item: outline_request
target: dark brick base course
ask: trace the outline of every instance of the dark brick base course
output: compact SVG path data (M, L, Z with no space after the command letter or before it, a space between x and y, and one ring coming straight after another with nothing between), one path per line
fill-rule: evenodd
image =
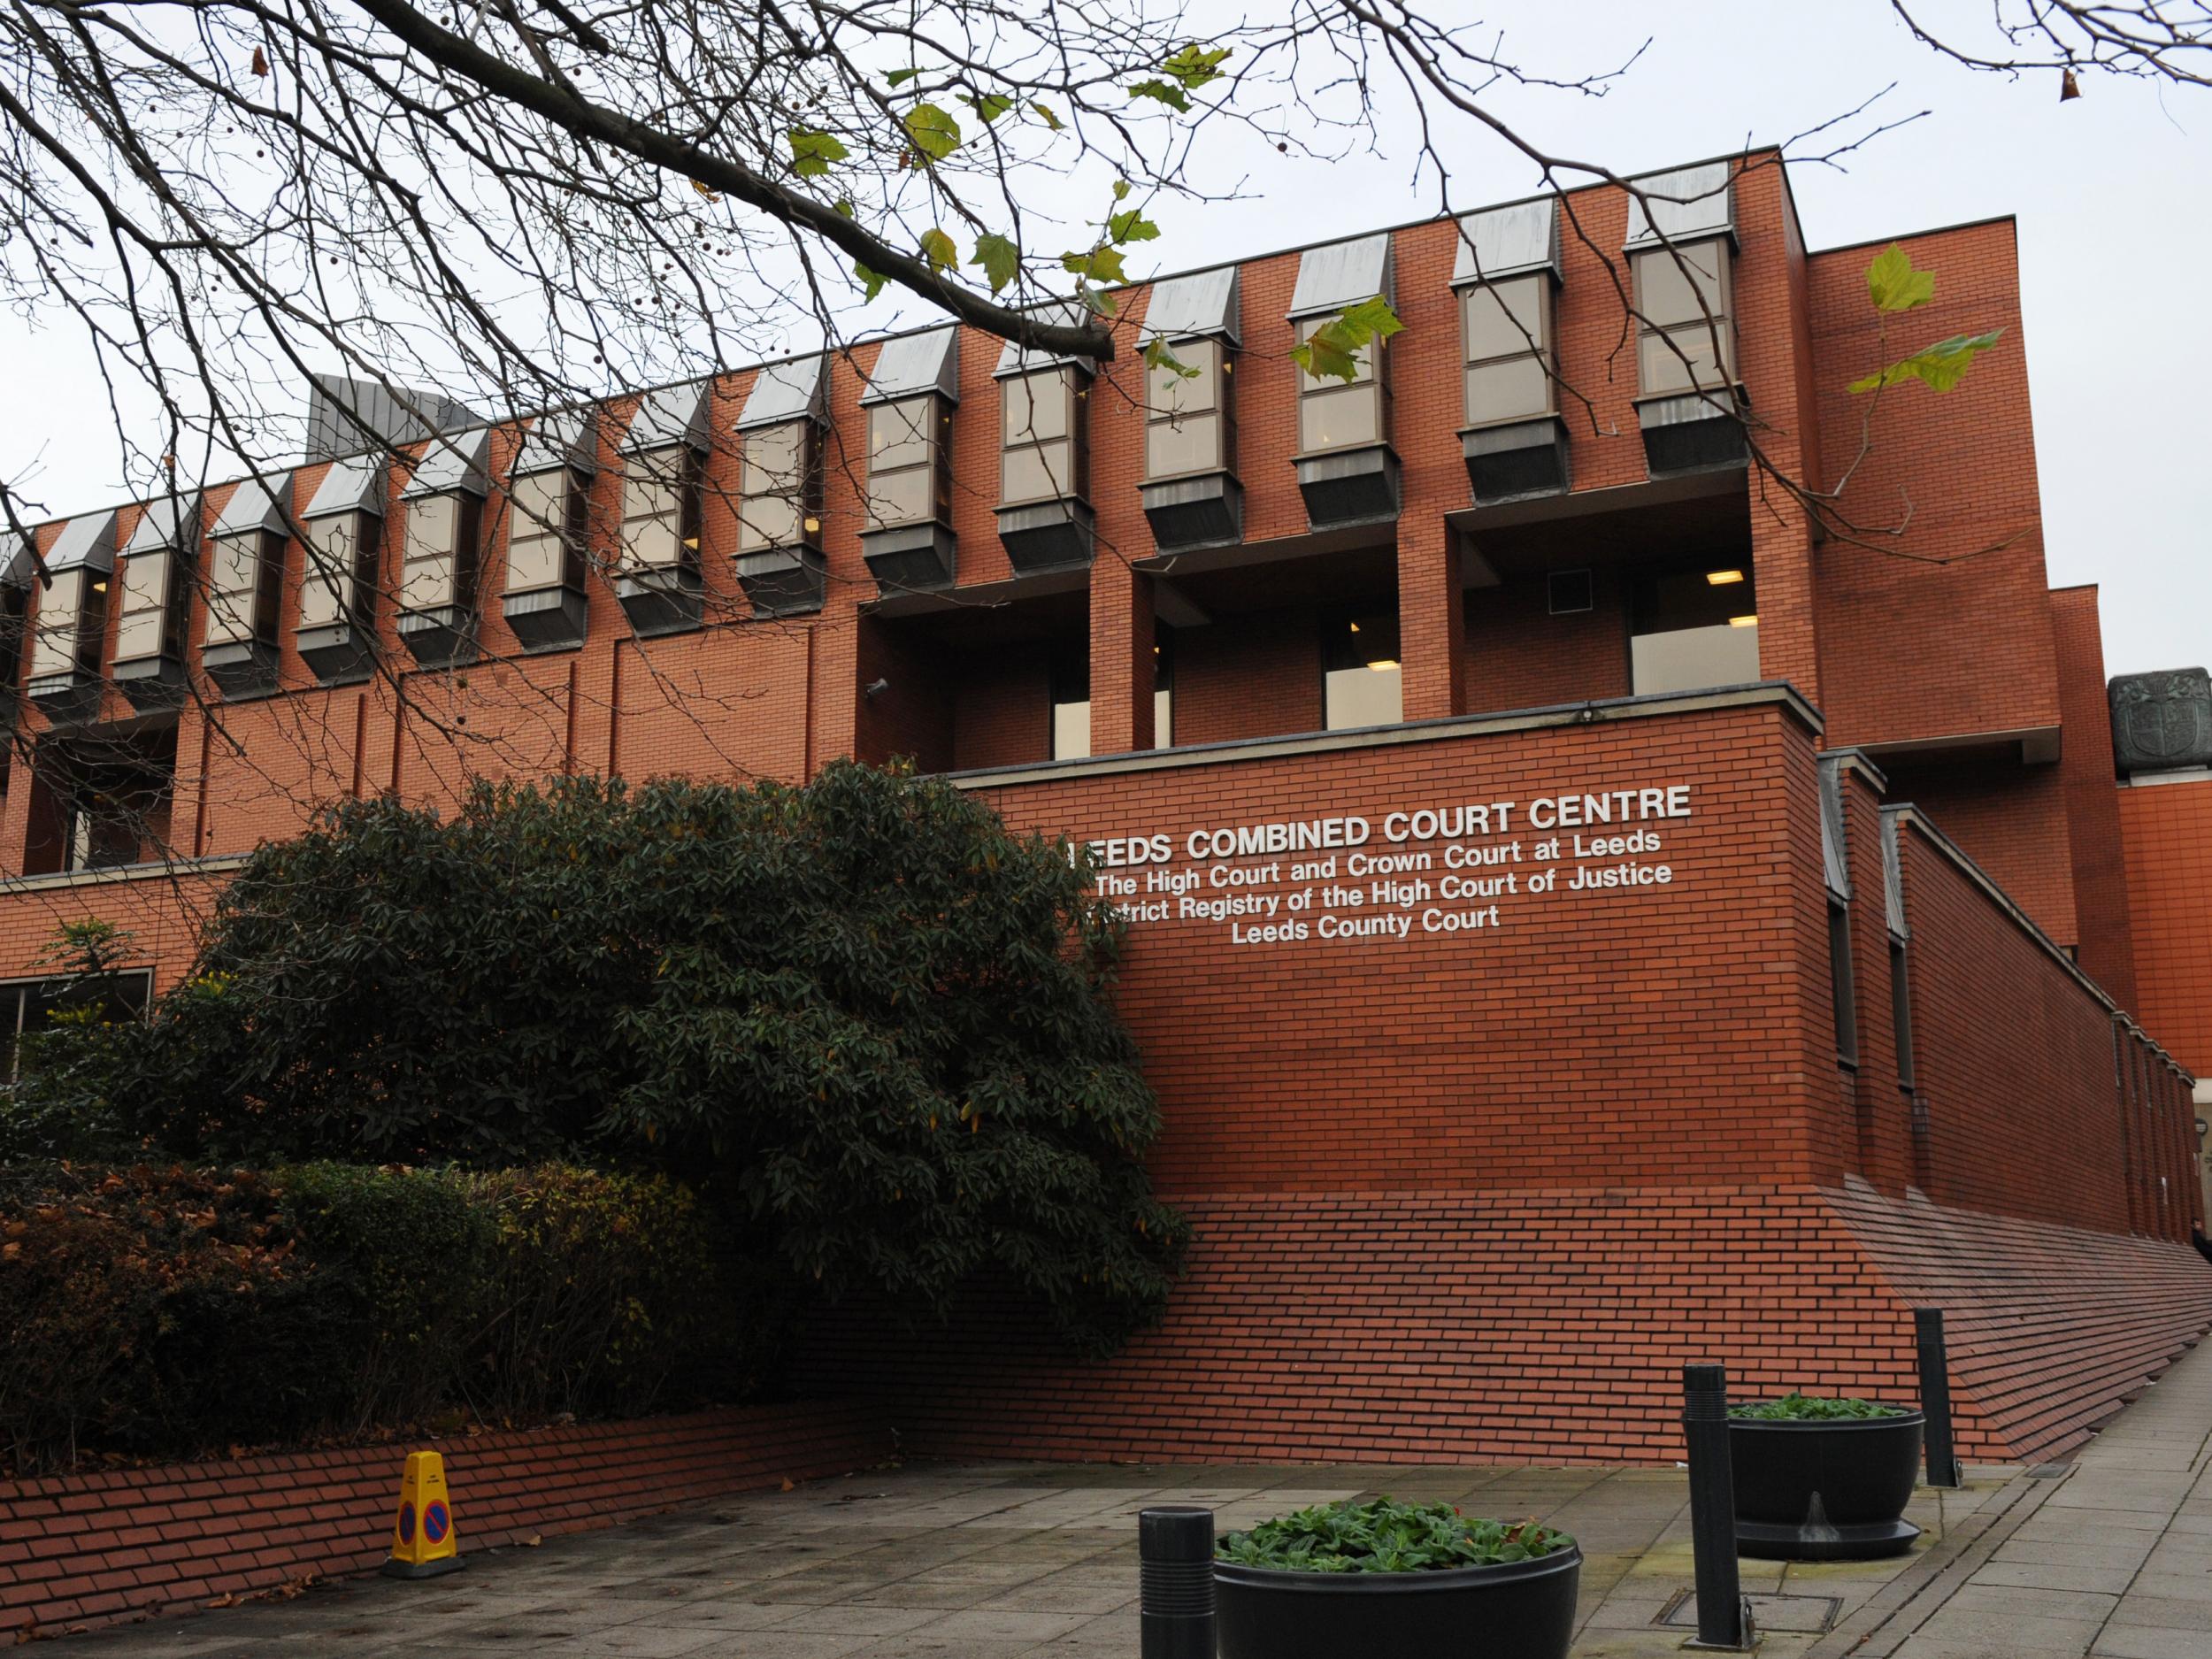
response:
M386 1557L406 1442L0 1483L0 1633L96 1624L316 1577L371 1571ZM443 1452L463 1550L595 1528L721 1494L851 1471L890 1456L893 1442L879 1414L853 1406L795 1405L703 1411L677 1417L510 1432L421 1443Z

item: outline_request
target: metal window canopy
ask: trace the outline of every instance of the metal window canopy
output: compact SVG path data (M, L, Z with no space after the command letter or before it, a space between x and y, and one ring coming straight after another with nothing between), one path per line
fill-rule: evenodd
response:
M1310 526L1314 530L1394 519L1401 510L1399 461L1386 438L1364 446L1295 457L1297 478ZM1392 234L1384 232L1302 252L1287 318L1293 323L1332 313L1376 296L1394 303L1394 257ZM1378 361L1376 373L1379 397L1381 367Z
M697 381L687 385L659 388L643 395L618 447L625 457L680 445L703 455L710 446L707 381Z
M53 576L81 572L76 614L67 621L73 641L71 666L65 671L35 677L25 685L26 695L55 724L76 723L97 718L101 701L101 682L96 657L90 667L85 664L84 611L90 583L105 581L112 572L115 556L117 513L111 510L67 520L45 557L46 571ZM62 590L49 587L40 599L41 611Z
M160 646L152 654L132 657L118 657L110 668L110 677L137 710L150 712L178 706L185 687L182 663L169 650L166 617L176 598L176 583L182 578L179 558L189 559L196 551L203 513L198 493L163 497L147 505L123 550L127 562L156 557L166 559L161 595L165 623Z
M382 518L386 503L387 465L380 453L353 456L332 463L319 487L300 516L305 522L355 511Z
M879 596L949 588L956 580L956 538L949 526L934 519L863 532L860 537L864 560L878 583ZM860 403L873 407L925 395L941 398L948 407L957 403L959 329L954 326L898 337L884 343ZM942 433L933 425L930 441L933 446L944 442ZM1010 342L1001 353L1002 365L1016 349ZM940 464L933 449L932 465Z
M488 494L490 430L482 427L449 437L441 436L429 439L425 452L402 490L402 501L413 501L449 493L467 493L481 498Z
M1649 201L1630 195L1624 252L1663 246L1662 240L1674 244L1723 236L1736 242L1732 163L1723 159L1641 176L1629 181Z
M1064 356L1025 347L1011 338L1004 342L993 377L1001 380L1059 367L1076 367L1087 374L1096 374L1096 360L1085 357ZM1092 320L1081 304L1072 302L1055 302L1036 308L1028 314L1041 326L1083 327Z
M1546 275L1555 289L1562 279L1557 198L1548 196L1466 215L1459 220L1452 286L1456 292L1532 275ZM1554 413L1502 425L1462 430L1463 454L1475 502L1480 505L1565 493L1571 488L1568 433L1563 416Z
M818 510L810 487L816 466L816 431L827 419L828 355L818 353L766 365L760 370L733 428L741 434L803 421L810 424L803 440L803 471L808 482L799 492L800 539L791 543L736 553L733 561L738 580L756 617L774 618L818 612L826 598L826 561L804 525Z
M240 699L265 695L276 689L280 661L273 641L257 639L207 643L201 648L201 667L227 698ZM211 536L220 539L246 535L287 537L290 527L280 497L290 493L290 475L279 473L265 482L250 477L238 482L212 528Z
M77 517L65 523L44 561L50 574L84 568L104 577L111 572L115 560L117 513L111 511Z
M1158 552L1168 553L1238 543L1242 538L1242 492L1240 481L1226 469L1141 484L1141 501ZM1225 349L1239 347L1241 303L1240 269L1233 265L1164 280L1151 288L1141 331L1146 341L1158 340L1170 345L1203 340L1220 341Z
M547 412L537 417L522 436L510 476L518 478L566 469L591 477L597 472L599 419L597 410L580 408Z
M1747 440L1744 424L1737 411L1737 400L1749 401L1741 386L1721 386L1634 401L1647 457L1647 473L1655 480L1701 472L1741 468L1748 465Z
M867 407L932 393L956 405L958 401L959 358L959 328L955 325L890 338L883 342L872 370L866 376L859 403Z

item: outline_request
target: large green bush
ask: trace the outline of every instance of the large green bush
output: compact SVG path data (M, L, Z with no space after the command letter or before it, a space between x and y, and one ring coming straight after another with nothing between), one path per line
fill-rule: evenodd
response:
M828 1293L870 1289L902 1310L943 1310L963 1286L985 1279L1024 1292L1078 1345L1105 1349L1161 1311L1185 1235L1179 1217L1153 1201L1141 1160L1159 1128L1158 1109L1110 1000L1119 927L1064 846L1010 833L987 804L942 782L839 762L802 788L557 780L541 787L480 787L449 820L382 801L342 804L309 834L254 854L225 894L193 977L161 1002L149 1025L84 1033L65 1075L82 1117L182 1160L268 1164L314 1156L488 1168L549 1158L676 1171L714 1189L787 1277Z
M703 1399L743 1400L762 1388L780 1325L718 1246L710 1216L670 1179L550 1166L492 1173L319 1164L259 1175L242 1171L14 1169L0 1177L0 1445L19 1471L65 1467L85 1454L176 1456L451 1420L526 1423L557 1414L630 1416Z

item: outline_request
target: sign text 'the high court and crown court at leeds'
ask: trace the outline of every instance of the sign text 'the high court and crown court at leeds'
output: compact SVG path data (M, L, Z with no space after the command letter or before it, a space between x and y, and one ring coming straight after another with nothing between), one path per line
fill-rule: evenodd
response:
M1319 939L1361 939L1381 942L1509 926L1525 904L1572 902L1598 893L1674 884L1675 867L1664 860L1671 826L1692 818L1691 786L1672 784L1571 792L1534 797L1193 828L1184 832L1128 834L1080 843L1094 859L1099 893L1136 926L1179 920L1226 927L1233 945L1271 945Z

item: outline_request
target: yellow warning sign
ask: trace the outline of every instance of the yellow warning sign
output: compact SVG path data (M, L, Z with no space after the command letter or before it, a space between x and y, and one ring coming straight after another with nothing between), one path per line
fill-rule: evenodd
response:
M382 1570L388 1576L419 1579L460 1570L465 1564L458 1555L457 1540L441 1453L419 1451L408 1454L393 1531L390 1555Z

